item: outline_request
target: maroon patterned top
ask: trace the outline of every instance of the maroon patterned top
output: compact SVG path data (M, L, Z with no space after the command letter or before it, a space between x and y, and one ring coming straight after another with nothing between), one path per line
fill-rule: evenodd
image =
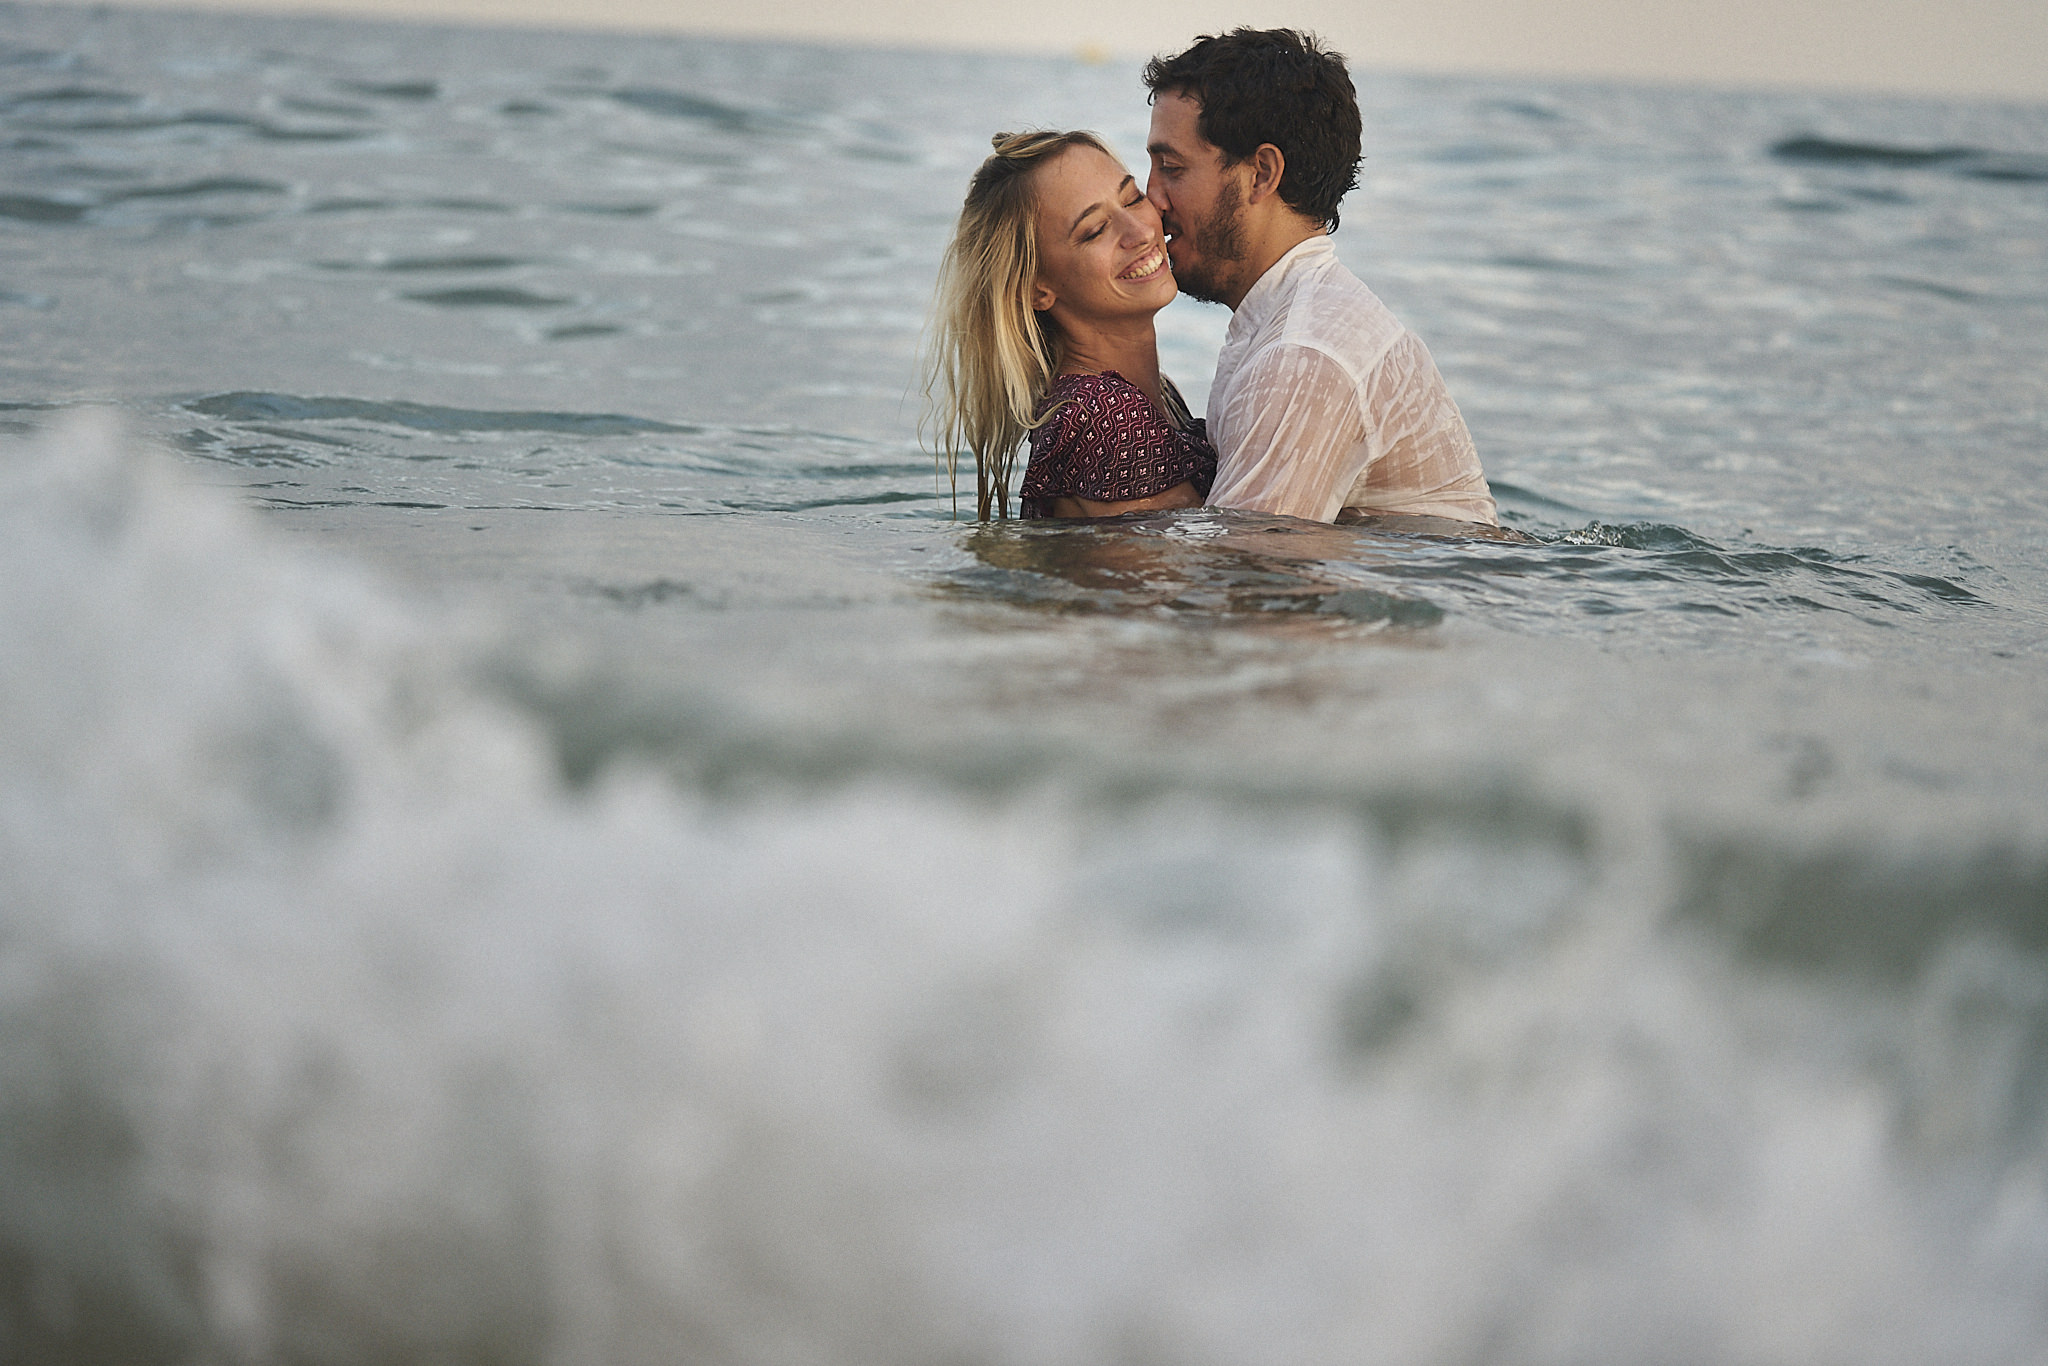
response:
M1025 518L1051 518L1054 500L1062 496L1109 502L1147 498L1189 481L1205 497L1213 481L1218 460L1201 421L1188 416L1184 403L1169 382L1162 381L1166 400L1178 421L1169 421L1138 388L1115 371L1056 376L1036 411L1041 415L1054 405L1063 405L1031 433L1029 460L1020 492L1020 515Z

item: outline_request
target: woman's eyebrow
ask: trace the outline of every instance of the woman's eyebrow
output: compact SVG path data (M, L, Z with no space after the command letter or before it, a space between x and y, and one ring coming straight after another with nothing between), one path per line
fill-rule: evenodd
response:
M1100 201L1085 208L1076 218L1070 226L1069 235L1071 236L1089 215L1103 208L1108 201ZM1119 197L1125 187L1134 184L1134 176L1127 174L1117 188Z

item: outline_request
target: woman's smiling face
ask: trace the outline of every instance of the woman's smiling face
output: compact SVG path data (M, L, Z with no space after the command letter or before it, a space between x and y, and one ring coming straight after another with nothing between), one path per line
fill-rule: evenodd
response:
M1174 298L1177 289L1166 252L1160 215L1132 176L1113 157L1086 145L1068 148L1038 170L1035 181L1038 272L1031 305L1063 326L1153 315Z

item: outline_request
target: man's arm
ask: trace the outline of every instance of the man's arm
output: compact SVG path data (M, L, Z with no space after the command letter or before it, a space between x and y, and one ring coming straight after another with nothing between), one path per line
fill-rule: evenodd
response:
M1374 428L1374 491L1368 495L1355 487L1348 502L1366 503L1388 511L1409 511L1495 524L1498 517L1469 431L1426 346L1412 333L1407 333L1384 354L1364 389L1364 402Z
M1267 347L1249 362L1232 392L1227 412L1218 414L1221 427L1230 434L1232 449L1222 452L1217 478L1208 499L1211 505L1280 514L1327 522L1335 516L1367 460L1363 419L1359 409L1356 380L1337 361L1319 349L1284 343Z

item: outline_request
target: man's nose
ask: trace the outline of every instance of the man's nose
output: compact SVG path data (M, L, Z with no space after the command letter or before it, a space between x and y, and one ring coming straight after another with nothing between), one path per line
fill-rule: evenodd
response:
M1158 212L1163 215L1170 210L1170 202L1158 177L1155 175L1147 178L1146 197Z

